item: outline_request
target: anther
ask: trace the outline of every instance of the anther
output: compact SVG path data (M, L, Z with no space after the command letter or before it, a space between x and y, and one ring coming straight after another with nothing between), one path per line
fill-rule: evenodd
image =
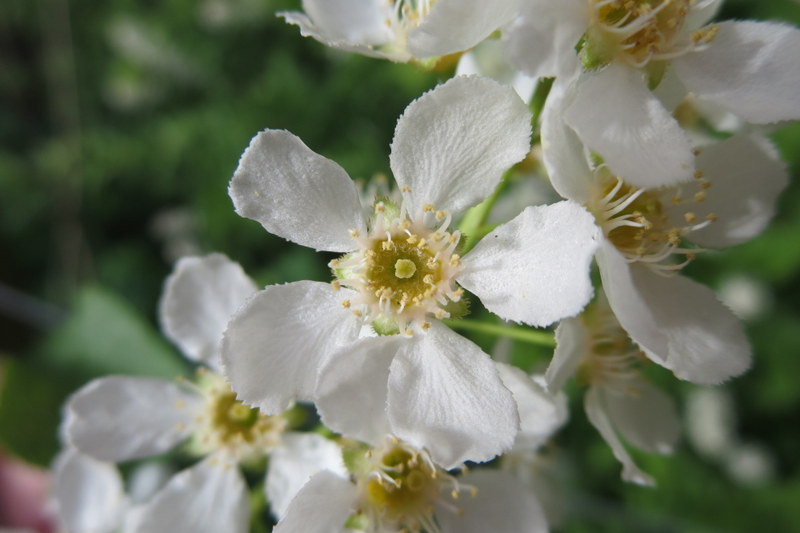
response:
M360 237L360 233L357 229L353 228L354 229L350 229L349 232L350 237L355 239Z
M692 212L688 212L684 214L684 219L685 219L687 223L694 223L696 220L696 215Z
M341 288L341 284L339 280L333 280L331 283L331 285L334 291L339 291Z
M346 299L341 302L342 307L346 308L347 309L351 307L351 301L348 299Z
M422 209L423 209L424 212L431 212L435 211L435 206L431 204L425 204Z

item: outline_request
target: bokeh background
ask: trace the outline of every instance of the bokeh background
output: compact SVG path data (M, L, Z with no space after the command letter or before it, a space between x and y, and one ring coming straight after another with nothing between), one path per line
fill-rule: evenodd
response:
M299 1L281 0L34 0L3 0L0 9L0 455L47 468L59 447L57 432L63 398L89 379L111 373L172 377L189 370L177 352L160 334L156 310L163 281L177 256L221 251L240 263L261 285L307 279L329 280L325 256L267 234L258 224L235 215L226 186L249 139L262 128L288 128L313 149L339 163L354 177L367 180L377 173L388 173L388 149L396 120L408 103L448 75L332 51L275 18L275 11L298 8ZM687 422L686 437L673 457L634 454L641 465L659 481L656 490L622 484L616 460L582 413L580 386L570 385L572 420L547 451L565 491L562 532L800 532L800 162L800 124L780 127L771 135L794 176L772 225L760 238L725 252L702 255L687 272L715 289L744 318L755 350L754 368L745 376L712 390L679 382L655 369L652 376L673 394ZM800 4L791 0L728 0L719 17L782 20L800 26ZM532 369L547 361L548 350L513 344L514 360ZM16 489L2 480L8 469L0 468L0 527L9 524L7 499ZM478 335L472 338L491 352L497 339Z

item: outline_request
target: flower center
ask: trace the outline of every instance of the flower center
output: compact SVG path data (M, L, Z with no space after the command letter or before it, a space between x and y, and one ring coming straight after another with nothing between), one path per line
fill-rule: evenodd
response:
M359 506L355 515L363 518L360 527L355 520L353 529L371 531L407 531L411 533L441 533L440 529L434 517L435 510L445 509L458 513L458 509L452 502L460 497L461 493L467 491L474 495L476 488L459 484L456 478L434 465L427 453L395 439L389 439L381 448L368 451L365 456L369 463L364 472L355 476L359 495Z
M703 178L701 172L696 173L694 183L663 189L640 189L627 184L617 177L608 175L602 167L596 171L600 178L599 193L591 203L592 209L608 240L631 262L640 262L661 274L672 274L677 272L703 250L699 248L686 248L681 246L683 236L700 229L716 220L716 214L708 213L702 222L688 204L699 206L705 199L711 183ZM695 185L698 189L689 202L684 198L682 189ZM674 256L680 256L684 259L677 263L672 260Z
M193 449L202 456L223 449L227 450L240 460L266 453L277 445L288 424L283 415L267 416L237 400L228 383L220 376L206 372L201 372L198 387L205 400L205 406L198 416L197 430L193 439Z
M716 32L715 26L700 30L687 37L682 30L687 18L696 3L692 0L589 0L592 14L592 24L585 35L581 50L581 57L585 68L597 68L617 59L637 68L642 68L652 61L662 61L672 59L712 40Z
M415 324L425 330L431 325L427 320L430 315L438 319L449 318L448 303L461 300L463 290L455 286L455 278L462 268L460 256L454 252L460 239L459 232L450 233L446 229L450 219L446 213L427 205L422 218L412 221L389 202L377 202L368 236L362 237L355 230L352 234L360 249L328 263L336 278L332 285L337 289L343 286L354 290L355 294L344 300L343 305L373 325L379 333L411 332L410 325ZM440 227L429 227L434 222Z

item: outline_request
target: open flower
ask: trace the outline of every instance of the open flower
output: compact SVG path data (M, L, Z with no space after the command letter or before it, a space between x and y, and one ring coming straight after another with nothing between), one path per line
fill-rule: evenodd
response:
M603 235L597 257L604 288L613 311L622 326L650 359L671 370L682 379L705 384L713 384L743 373L750 365L750 349L740 323L708 288L677 274L701 249L696 247L721 248L743 242L761 232L774 213L775 200L787 182L786 170L767 140L755 136L739 135L697 151L697 170L692 179L674 186L671 179L662 183L653 175L640 179L650 185L646 187L629 182L615 174L600 158L589 155L573 131L562 122L560 113L566 94L557 86L543 118L544 159L554 186L563 196L582 203L592 212Z
M340 166L308 149L298 138L285 131L268 130L257 135L245 151L229 188L238 213L261 223L269 231L301 245L345 254L330 263L336 279L330 284L304 281L269 287L249 300L231 321L223 339L224 369L240 399L266 413L279 413L295 400L316 400L318 383L327 390L339 389L344 383L358 386L365 396L343 393L335 407L321 398L316 402L331 428L342 432L352 405L363 401L376 409L387 408L391 434L427 450L438 463L448 468L466 460L485 461L511 446L518 424L514 403L486 353L439 322L458 309L463 292L459 284L477 295L488 309L506 319L542 326L579 312L592 294L587 268L596 245L592 216L573 202L527 208L521 215L490 233L462 258L457 251L461 233L449 228L449 221L490 194L507 168L524 157L529 150L530 114L513 90L485 78L458 76L411 103L397 124L389 162L403 197L401 204L378 200L367 221L354 183ZM365 325L382 336L358 339Z
M499 533L516 533L521 532L542 533L548 531L544 515L536 498L509 474L493 470L480 470L461 476L456 476L436 466L427 452L397 439L388 438L375 447L357 446L345 452L349 459L350 475L346 478L327 471L316 474L295 497L284 518L275 528L275 533L361 532L374 533L405 531L412 533L483 533L490 530Z
M549 390L560 390L567 379L576 373L589 387L584 399L585 410L588 418L611 448L615 456L623 465L622 479L650 487L655 484L651 477L639 469L627 451L620 438L642 450L664 454L671 453L680 433L680 422L674 402L662 391L648 382L638 369L647 360L646 355L633 342L617 321L602 291L579 317L564 319L556 329L557 348L545 377Z
M304 12L287 12L279 13L290 23L299 26L303 35L312 37L328 46L369 56L386 58L398 62L433 58L466 50L474 46L505 24L516 14L519 0L496 0L490 3L479 0L302 0Z
M800 30L778 23L746 21L724 22L704 27L720 6L721 0L567 0L555 3L549 0L526 0L522 18L506 35L510 58L519 68L534 76L575 77L574 97L562 109L564 120L592 150L600 154L614 174L639 187L675 184L691 178L694 168L690 142L660 98L672 99L676 105L687 91L701 101L711 102L752 123L761 124L800 118L800 93L795 89L800 83Z
M288 422L282 414L268 416L239 402L223 376L201 366L196 384L185 380L177 382L145 377L111 376L94 380L75 393L68 402L64 430L69 442L84 454L103 461L118 462L159 455L188 440L187 452L204 459L174 476L141 510L133 533L186 532L246 532L249 524L248 488L236 465L279 451L271 464L283 479L268 479L269 495L279 503L275 510L278 514L311 474L322 468L338 471L342 469L335 445L316 434L286 434ZM191 357L218 366L219 343L227 320L255 286L239 266L220 254L213 254L205 257L182 259L166 283L161 305L161 318L170 337ZM305 468L297 470L296 478L286 478L287 474L297 462L297 457L304 457Z

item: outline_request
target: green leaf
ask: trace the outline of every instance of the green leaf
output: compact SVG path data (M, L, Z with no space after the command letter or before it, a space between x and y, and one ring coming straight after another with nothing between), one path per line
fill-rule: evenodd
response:
M157 331L127 302L112 291L98 286L86 286L79 292L70 317L48 339L42 348L44 358L56 366L69 368L91 377L112 374L120 374L162 377L170 379L187 372L187 365L181 360Z
M61 406L68 393L78 384L74 381L70 382L69 378L42 367L28 360L9 359L2 367L0 387L0 441L3 447L15 455L31 463L47 467L58 449L57 428L59 424Z

